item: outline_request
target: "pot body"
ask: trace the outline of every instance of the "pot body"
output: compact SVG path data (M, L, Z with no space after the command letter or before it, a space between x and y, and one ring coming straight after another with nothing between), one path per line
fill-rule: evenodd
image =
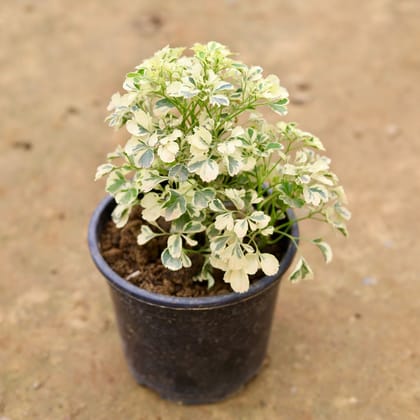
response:
M118 326L129 368L137 382L158 392L163 398L187 404L201 404L219 401L236 392L260 370L265 357L281 275L286 271L296 251L295 246L290 243L277 275L263 278L253 284L248 292L241 294L233 293L226 295L197 298L181 298L156 294L141 289L124 280L111 270L101 256L98 247L99 237L103 224L108 220L115 204L111 197L102 202L93 215L89 229L89 246L94 262L108 281L116 314ZM297 225L293 225L292 235L298 236Z

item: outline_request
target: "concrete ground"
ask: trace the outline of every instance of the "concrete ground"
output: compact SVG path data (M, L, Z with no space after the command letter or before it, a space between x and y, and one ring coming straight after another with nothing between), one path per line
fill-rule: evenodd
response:
M419 275L420 137L420 3L415 0L369 0L352 3L338 0L194 1L2 0L0 6L0 222L0 419L122 419L155 420L160 419L409 420L420 419L420 281ZM246 63L262 65L267 72L277 73L294 98L288 117L321 137L348 192L353 218L350 224L351 237L348 241L312 224L300 226L304 235L315 230L326 235L335 248L335 261L326 267L314 249L303 247L316 272L316 280L293 285L283 282L270 344L268 367L238 395L223 403L198 407L182 407L162 400L151 391L137 386L127 371L120 347L107 287L90 260L86 244L86 231L90 214L104 194L102 183L93 183L95 168L121 138L103 123L110 95L120 88L124 74L165 44L188 46L213 39L228 44Z

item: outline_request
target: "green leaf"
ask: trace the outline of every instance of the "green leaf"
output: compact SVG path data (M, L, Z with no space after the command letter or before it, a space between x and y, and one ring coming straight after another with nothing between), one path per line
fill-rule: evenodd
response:
M196 233L204 231L206 228L202 223L193 221L191 221L184 225L183 232L186 233L190 233L188 234L195 233Z
M231 83L222 81L216 86L215 91L229 90L233 89L233 85Z
M109 163L106 163L99 166L98 166L95 177L95 181L99 179L105 175L109 173L115 168L114 165L113 165Z
M313 277L313 273L311 269L304 258L305 257L300 257L293 270L289 277L290 282L295 282L302 279L312 279Z
M154 160L154 153L152 149L147 149L144 151L142 151L136 155L135 160L136 163L139 167L144 168L149 168L152 164Z
M149 171L145 171L145 175L140 178L141 180L141 187L143 192L149 192L162 182L166 180L168 178L160 176L158 171L152 170Z
M118 192L115 196L115 201L119 204L127 205L131 204L136 200L138 195L138 191L137 188L131 188Z
M228 167L227 167L229 175L232 176L233 176L237 175L240 169L240 165L238 160L234 159L232 156L228 156Z
M348 231L345 225L341 223L341 224L336 223L334 226L344 237L348 237L349 236Z
M315 243L313 244L318 247L322 253L326 263L330 263L332 259L333 253L332 255L332 250L329 244L325 242L321 239L319 238L320 239L315 239L311 242Z
M126 184L126 180L123 174L119 171L114 171L108 178L106 184L106 191L112 195L114 195Z
M156 236L156 233L152 231L150 227L144 224L141 227L141 232L137 237L137 242L139 245L143 245L148 242Z
M228 106L229 104L229 99L224 95L212 95L210 98L210 103L211 105L222 106Z
M189 166L188 170L193 173L197 172L201 179L206 182L210 182L216 179L219 173L219 168L217 164L214 160L210 159L204 159L206 160L199 161Z
M186 235L183 235L183 237L185 241L190 247L194 247L198 245L198 241Z
M170 195L168 200L164 203L163 207L165 210L165 214L164 216L166 221L170 221L176 219L182 215L186 210L186 202L184 197L174 190L170 190Z
M283 145L279 143L270 143L266 145L265 149L268 150L281 150L283 149Z
M181 235L177 234L174 234L169 236L167 243L167 248L169 252L173 258L178 259L181 257L182 251L182 240Z
M176 271L182 268L182 262L181 258L173 258L168 249L169 248L165 248L161 255L161 260L163 265L167 268L172 271Z
M223 213L227 211L226 207L225 207L220 199L214 199L214 200L210 202L209 207L212 211L220 213L220 212L224 212Z
M351 217L351 212L340 204L341 203L337 203L334 205L334 209L337 214L342 218L345 220L349 220Z
M188 268L192 266L192 264L191 260L185 252L182 252L181 257L182 266L186 268Z
M229 238L228 236L218 236L211 241L210 246L211 250L213 253L217 253L219 251L224 248Z
M284 98L277 101L274 103L269 104L269 106L273 111L282 116L287 115L287 108L286 106L288 102L288 98Z
M314 136L303 137L303 143L306 145L315 149L324 151L325 149L325 148L319 138L318 138Z
M174 106L171 101L166 98L165 98L158 100L155 105L155 107L159 109L160 108L174 108Z
M327 202L329 198L328 193L328 191L323 185L317 184L309 186L305 185L303 191L303 195L306 202L315 206L317 206L322 202Z
M182 164L176 164L169 169L168 176L171 178L177 179L179 182L183 182L187 180L189 172L186 166Z
M283 98L279 99L279 100L275 102L275 104L280 105L287 105L289 103L289 99L287 98Z
M129 216L131 207L124 205L118 204L114 209L111 215L112 219L115 224L117 228L121 228L127 223Z
M208 207L209 202L213 200L215 196L215 192L213 189L207 188L203 189L195 192L193 198L193 205L199 210L203 209Z
M242 238L246 236L248 229L248 223L246 219L237 219L235 222L234 231L239 238Z

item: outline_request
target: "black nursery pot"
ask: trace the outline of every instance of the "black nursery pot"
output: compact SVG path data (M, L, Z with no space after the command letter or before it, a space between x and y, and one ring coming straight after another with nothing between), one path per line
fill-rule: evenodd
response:
M201 404L219 401L234 393L259 372L265 357L280 279L291 263L297 248L290 242L276 275L264 277L253 283L247 292L197 298L175 297L153 293L137 287L122 278L111 269L102 257L99 248L99 238L105 222L109 220L115 203L111 196L102 201L95 211L90 222L88 234L89 247L94 262L109 284L125 355L131 372L137 382L158 392L163 398L186 404ZM294 223L291 234L298 238L298 226ZM292 220L294 216L291 211L288 215Z

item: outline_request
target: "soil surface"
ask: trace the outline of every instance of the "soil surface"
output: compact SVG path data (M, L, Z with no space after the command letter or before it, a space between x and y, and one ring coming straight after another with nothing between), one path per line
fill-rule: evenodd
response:
M81 0L2 0L0 7L1 34L0 39L0 221L0 420L96 419L179 420L199 418L217 420L420 420L420 277L419 272L420 134L420 2L416 0L370 0L355 2L339 0L267 0L261 3L249 0L182 1L168 0L117 1ZM247 63L263 66L267 74L276 73L292 95L287 121L299 121L301 128L316 133L322 140L348 194L353 217L348 241L314 222L300 225L302 236L325 236L335 251L334 261L326 267L317 251L302 240L301 249L315 271L316 279L296 284L282 281L265 370L242 391L223 403L196 407L183 407L160 399L155 393L137 385L127 370L106 283L91 261L85 242L89 217L104 193L104 184L92 182L97 164L104 163L104 155L126 139L126 133L115 133L104 124L109 97L122 86L123 75L164 45L185 46L214 39L226 43Z
M119 230L111 220L106 223L100 239L100 246L102 255L110 267L123 278L139 287L152 292L180 297L199 297L226 294L232 291L229 285L223 282L220 271L213 287L209 289L206 282L193 281L193 277L200 272L202 261L196 254L191 256L192 264L190 268L186 268L176 271L171 271L164 267L160 259L161 253L166 246L166 237L157 237L142 246L137 245L137 238L143 221L141 217L141 208L137 207L133 209L126 225Z
M190 255L192 266L176 271L171 271L164 267L161 261L160 256L166 246L167 237L156 237L143 246L137 245L137 237L143 222L140 206L132 210L127 224L122 228L117 228L111 220L106 223L100 238L100 247L102 255L110 267L122 277L136 286L152 292L180 297L197 297L221 295L233 292L229 284L223 282L223 272L215 269L212 274L215 280L213 287L209 288L207 282L200 282L192 280L201 270L203 258L195 254ZM283 237L277 244L263 250L277 256L280 261L286 250L288 243ZM259 279L265 274L259 269L254 275L250 276L250 283Z

